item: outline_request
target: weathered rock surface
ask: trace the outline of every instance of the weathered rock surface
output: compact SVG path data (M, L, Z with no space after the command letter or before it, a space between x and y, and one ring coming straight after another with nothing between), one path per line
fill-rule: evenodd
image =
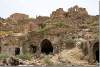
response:
M37 19L31 18L29 18L28 15L16 13L12 15L7 19L4 19L0 18L0 53L5 53L8 55L13 55L15 56L17 51L17 55L30 53L36 58L29 61L30 60L27 60L23 61L22 59L10 58L9 59L9 64L12 65L21 65L19 64L26 65L39 65L58 64L69 64L88 65L88 63L94 64L97 60L98 62L98 47L99 43L98 38L98 31L99 27L97 21L98 23L98 17L100 16L94 16L88 15L88 13L85 8L82 8L76 5L76 6L69 8L67 12L60 8L53 12L52 13L49 17L43 16L39 16L35 18ZM53 56L46 57L43 55L42 57L41 54L48 52L48 55L52 55ZM8 64L8 60L6 63L5 59L1 64L7 65ZM41 43L46 39L49 40L44 43ZM47 45L49 42L51 45L51 47ZM16 51L14 50L18 48L19 50ZM45 46L46 45L46 48ZM48 58L50 59L47 59Z

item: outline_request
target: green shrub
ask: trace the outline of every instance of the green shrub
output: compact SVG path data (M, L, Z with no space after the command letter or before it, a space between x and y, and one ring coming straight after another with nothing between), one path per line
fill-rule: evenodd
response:
M7 54L0 54L0 60L1 60L5 59L9 57Z
M47 28L39 28L35 31L42 34L46 34L47 30Z
M21 54L16 56L17 58L25 60L31 60L32 58L32 54L26 53L28 54Z
M47 65L53 65L53 62L51 61L49 56L46 56L44 59L44 63Z
M64 25L64 23L62 22L57 22L55 25L58 27L63 27Z

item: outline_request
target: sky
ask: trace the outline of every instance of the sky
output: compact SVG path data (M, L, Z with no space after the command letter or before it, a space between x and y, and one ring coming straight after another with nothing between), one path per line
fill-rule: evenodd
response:
M53 11L54 11L59 8L63 8L66 12L68 9L69 8L75 6L73 5L78 5L80 7L86 8L86 9L88 12L88 14L93 15L98 15L99 13L99 0L0 0L0 17L5 18L9 17L11 14L18 13L23 13L29 15L31 17L35 17L40 15L41 16L49 16L52 12Z

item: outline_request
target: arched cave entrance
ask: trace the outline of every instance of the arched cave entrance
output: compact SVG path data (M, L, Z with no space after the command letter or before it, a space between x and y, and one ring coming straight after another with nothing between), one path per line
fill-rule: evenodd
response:
M16 47L18 48L15 48L15 55L19 55L20 53L20 48Z
M31 45L30 46L30 52L32 53L36 53L37 49L37 46Z
M95 43L93 47L94 57L96 62L99 62L99 41Z
M53 48L52 44L48 39L44 39L41 43L41 52L47 54L47 55L53 52Z

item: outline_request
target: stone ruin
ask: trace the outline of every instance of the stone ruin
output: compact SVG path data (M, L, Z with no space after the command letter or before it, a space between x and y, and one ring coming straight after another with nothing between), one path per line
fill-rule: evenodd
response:
M75 19L75 16L78 17L82 16L80 17L88 16L88 13L85 8L78 7L77 5L68 9L68 12L64 11L63 8L60 8L55 11L54 10L50 16L50 17L54 19L54 18L58 19L57 18L61 19L70 17L74 17Z
M65 14L66 12L62 9L64 8L60 8L56 10L57 11L51 12L53 13L49 16L54 19L55 18L60 18L58 19L63 18L65 18Z
M66 37L61 35L63 34L66 35L65 34L63 31L61 34L61 30L60 32L51 32L50 34L50 32L46 35L44 35L40 33L35 32L30 30L30 32L29 32L24 36L8 36L4 38L1 38L0 41L0 53L6 53L6 54L14 56L22 54L29 53L36 55L38 55L38 57L41 53L49 55L47 54L54 54L59 53L62 49L66 49L66 45L67 44L63 43L64 37ZM98 39L95 39L93 40L81 42L83 43L80 46L80 47L84 54L84 58L85 58L90 62L88 63L93 63L100 60L98 60L99 54L99 43ZM71 17L87 16L88 14L85 8L81 8L77 6L75 6L73 7L69 9L68 8L68 12L66 12L61 8L60 8L53 12L52 13L50 16L51 19L61 19ZM27 15L23 15L17 14L19 16L16 16L16 13L15 15L11 15L10 18L16 20L20 20L27 19L28 17ZM43 22L49 18L47 17L43 17L39 16L39 18L38 16L34 22L38 22L36 23L41 24L41 22ZM75 45L70 48L70 44L67 48L69 47L69 49L71 49L75 47ZM31 24L32 23L28 24L31 25ZM12 41L12 43L9 42ZM36 26L37 28L37 25ZM16 43L13 43L14 42Z
M68 11L69 15L73 15L71 16L78 15L82 15L80 16L88 15L88 13L85 8L81 8L76 5L76 6L73 7L68 9Z

